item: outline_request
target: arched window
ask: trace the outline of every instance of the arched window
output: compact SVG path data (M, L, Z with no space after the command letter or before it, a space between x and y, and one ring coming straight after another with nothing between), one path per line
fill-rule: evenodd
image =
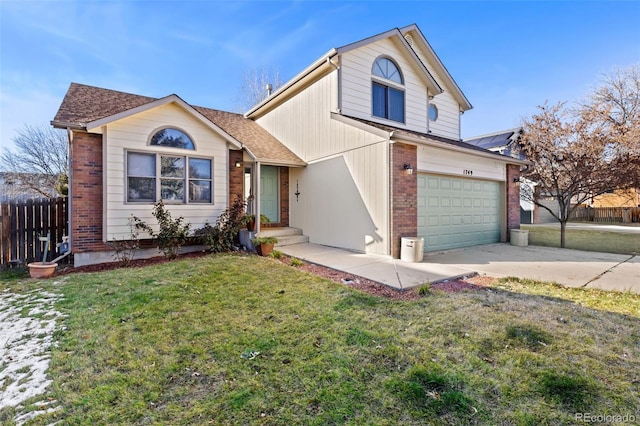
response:
M374 63L372 69L372 112L373 116L392 120L400 122L404 122L404 112L405 108L404 103L404 80L401 72L398 66L391 59L384 57L380 57Z
M400 84L404 84L402 75L397 65L391 60L387 58L383 57L376 60L373 65L372 74Z
M182 131L174 128L165 128L156 132L151 139L150 145L154 146L158 146L178 148L193 150L195 149L194 143L188 135Z

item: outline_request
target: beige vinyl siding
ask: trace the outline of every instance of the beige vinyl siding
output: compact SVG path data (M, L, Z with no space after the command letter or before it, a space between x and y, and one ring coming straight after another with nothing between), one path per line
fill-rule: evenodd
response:
M443 78L435 73L435 69L426 59L425 55L417 52L419 56L433 77L444 90L444 93L435 96L432 101L437 105L439 112L438 120L434 122L428 122L427 113L427 89L413 58L409 57L404 47L399 47L393 40L385 39L345 53L341 56L342 80L342 114L379 122L424 133L428 131L435 135L456 139L460 139L460 106L451 93ZM371 97L372 65L379 56L387 56L393 59L399 66L405 79L405 123L399 123L372 116Z
M506 180L506 166L504 162L460 152L452 151L430 146L418 146L418 171L425 172L443 174L454 176L462 176L470 178L483 179L502 181Z
M403 47L399 48L395 42L388 39L384 39L347 52L341 56L342 82L342 113L346 115L379 122L425 133L427 129L427 88L419 74L414 60L410 58ZM392 59L400 68L404 78L405 102L405 123L400 123L372 116L372 96L371 91L372 75L371 71L374 61L381 56L386 56Z
M126 238L129 234L128 221L132 214L155 226L156 222L151 213L153 204L126 203L126 151L172 154L179 156L210 158L213 164L213 204L166 204L173 217L183 216L196 229L207 222L213 223L222 210L226 208L228 195L227 182L227 162L228 150L226 141L178 105L171 103L123 119L108 125L106 129L105 164L105 174L104 181L106 189L105 216L106 227L105 231L106 239L110 240ZM172 148L149 146L148 141L152 133L160 127L175 127L186 132L194 142L197 150L187 150Z
M300 169L290 169L291 192L290 212L293 226L303 229L305 234L309 236L311 242L371 253L388 254L387 221L388 190L383 190L387 182L387 144L376 144L317 162ZM295 191L299 191L299 197L294 196Z
M382 138L331 118L331 112L337 110L337 70L316 82L259 119L258 123L291 149L297 155L310 164L304 168L290 170L290 225L302 229L312 242L381 254L388 254L388 142ZM301 193L295 197L296 188Z
M418 47L414 43L414 50L429 72L444 92L435 96L431 102L437 105L439 112L438 120L434 122L429 122L429 130L435 135L456 139L460 139L460 105L452 94L453 88L447 83L445 79L436 72L436 67Z
M450 92L445 91L445 92L434 97L430 102L437 106L438 110L438 119L435 121L429 121L429 130L431 134L457 140L460 139L460 118L459 105ZM439 80L438 84L442 84Z

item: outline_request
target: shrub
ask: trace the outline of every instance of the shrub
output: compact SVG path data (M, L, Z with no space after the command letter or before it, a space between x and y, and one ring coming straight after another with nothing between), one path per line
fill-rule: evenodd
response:
M185 219L181 216L175 219L173 219L170 213L165 207L161 199L155 205L152 213L158 222L160 230L156 233L150 225L138 218L134 216L135 228L142 231L149 233L154 240L156 240L159 249L163 252L166 257L171 258L176 257L181 247L186 243L189 233L191 225L188 223L183 223Z
M245 203L240 195L238 196L229 207L221 213L216 222L215 226L212 226L208 223L203 227L195 231L195 235L203 244L208 246L210 251L215 252L224 252L232 250L233 246L237 241L239 229L246 224L247 216L245 213Z
M292 258L290 262L291 266L295 267L299 267L304 265L304 262L301 260L297 258Z
M267 245L271 244L275 244L278 243L278 239L276 237L270 236L268 237L259 237L252 239L252 242L255 246L263 244Z
M281 251L277 250L273 250L270 254L269 256L274 258L276 259L280 259L283 257L283 253Z
M137 229L135 219L132 215L127 223L130 229L130 233L129 238L117 239L107 244L115 251L113 257L125 267L130 266L136 252L140 249L139 232L138 227Z
M418 289L418 294L421 296L427 296L431 294L431 286L429 282L422 284Z

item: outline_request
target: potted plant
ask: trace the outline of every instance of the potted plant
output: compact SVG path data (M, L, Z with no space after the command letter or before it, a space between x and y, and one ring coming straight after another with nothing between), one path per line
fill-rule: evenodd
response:
M278 240L276 237L271 236L267 237L258 237L253 239L252 242L256 249L259 255L266 256L270 254Z
M44 249L42 262L33 262L28 264L28 266L31 278L48 278L54 275L56 268L59 264L46 261L47 254L49 250L50 238L50 233L48 233L46 237L40 237L39 239L41 242L45 242L45 249Z
M255 215L251 214L246 214L244 218L243 222L246 223L247 229L248 231L253 232L255 231ZM270 219L266 216L262 214L260 216L260 222L261 224L265 224L270 223Z

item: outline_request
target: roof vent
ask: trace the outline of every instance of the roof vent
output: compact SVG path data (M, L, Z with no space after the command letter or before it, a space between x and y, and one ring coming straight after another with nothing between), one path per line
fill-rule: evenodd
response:
M409 45L409 46L413 47L413 39L411 35L407 34L405 34L404 37L406 41Z

